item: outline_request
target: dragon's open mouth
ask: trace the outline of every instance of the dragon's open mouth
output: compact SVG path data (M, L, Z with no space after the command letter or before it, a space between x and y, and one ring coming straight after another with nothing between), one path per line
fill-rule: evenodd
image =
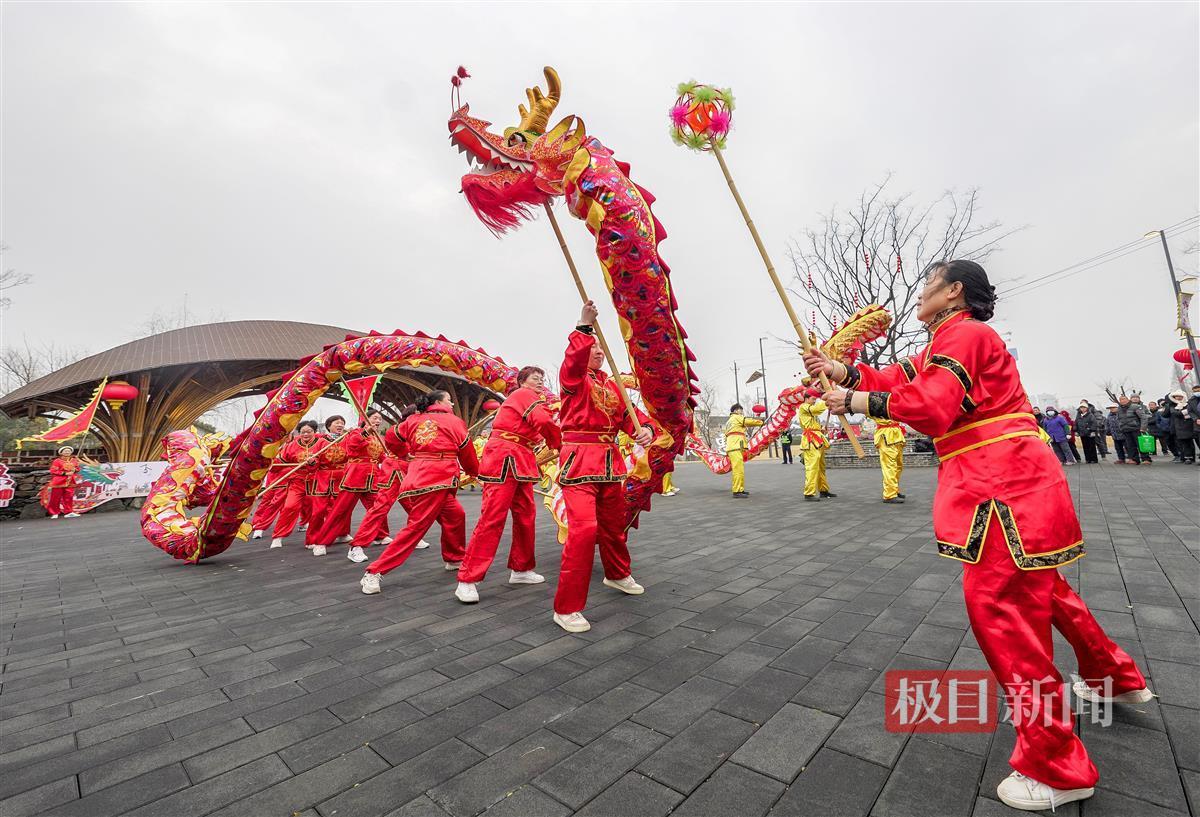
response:
M449 120L450 140L460 153L465 155L472 174L489 175L504 170L511 170L520 173L533 172L534 164L525 159L526 151L523 145L505 145L500 137L487 131L489 123L468 116L469 106L464 105Z

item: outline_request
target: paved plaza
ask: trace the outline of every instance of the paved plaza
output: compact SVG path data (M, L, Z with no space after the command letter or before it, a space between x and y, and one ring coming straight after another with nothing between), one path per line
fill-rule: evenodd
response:
M647 593L630 598L593 582L587 634L567 635L549 619L558 552L548 515L539 516L539 557L548 585L510 587L501 561L481 586L481 604L461 605L435 548L419 552L384 580L382 596L364 597L343 546L314 559L294 537L282 551L246 541L198 567L177 563L140 539L135 512L1 524L3 601L0 623L0 815L221 815L536 817L543 815L986 815L1017 814L993 799L1014 740L1011 726L983 734L908 735L883 729L886 669L982 669L982 656L967 628L957 563L935 556L929 524L935 470L913 468L904 474L905 506L880 504L878 470L831 470L835 501L799 502L800 467L757 461L748 468L749 500L731 500L727 481L694 464L680 466L678 497L658 499L631 540L635 574ZM1111 725L1079 726L1101 777L1094 799L1058 809L1061 815L1166 815L1200 813L1200 570L1200 484L1197 469L1160 462L1151 467L1083 466L1069 469L1090 554L1064 571L1110 633L1143 667L1159 700L1138 707L1114 707ZM1060 639L1057 660L1064 674L1074 669L1074 656ZM479 493L463 493L470 526L479 511Z

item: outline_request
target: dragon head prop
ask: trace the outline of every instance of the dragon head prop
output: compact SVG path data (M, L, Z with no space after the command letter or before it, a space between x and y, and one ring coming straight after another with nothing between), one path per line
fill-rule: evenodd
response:
M547 90L544 94L539 86L525 90L529 106L518 105L519 123L499 134L492 131L490 122L469 115L469 105L463 104L454 111L448 123L451 143L465 156L472 169L461 180L463 194L481 221L494 233L508 231L532 215L533 209L563 193L563 179L569 164L586 137L583 121L572 115L548 129L549 120L560 99L561 85L557 72L547 65L544 69Z

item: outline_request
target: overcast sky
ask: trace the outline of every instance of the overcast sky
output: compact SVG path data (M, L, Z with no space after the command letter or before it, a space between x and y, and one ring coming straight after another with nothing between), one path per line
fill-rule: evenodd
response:
M981 188L984 218L1029 227L1006 241L987 266L994 280L1038 277L1200 213L1198 4L570 4L4 3L3 8L3 187L0 232L5 266L33 276L3 316L5 342L48 341L94 353L133 338L148 315L180 310L230 319L289 319L362 329L424 331L463 338L513 363L557 366L578 301L548 224L538 220L498 242L481 226L457 191L466 163L447 143L448 77L462 63L473 73L463 92L474 114L508 126L544 63L557 67L564 85L558 115L578 114L658 199L654 210L671 235L662 245L702 378L719 382L732 399L732 362L756 367L759 335L787 337L790 329L714 160L673 146L664 119L678 81L691 78L733 88L739 104L726 157L778 267L787 269L786 243L892 171L893 189L927 201L949 188ZM1012 332L1027 389L1068 399L1097 395L1105 377L1126 376L1155 394L1166 390L1175 337L1171 291L1161 251L1148 248L998 305L999 328ZM595 294L604 289L585 226L563 214L568 241ZM771 392L788 384L799 365L773 340L766 345ZM1195 271L1194 231L1171 240L1178 268Z

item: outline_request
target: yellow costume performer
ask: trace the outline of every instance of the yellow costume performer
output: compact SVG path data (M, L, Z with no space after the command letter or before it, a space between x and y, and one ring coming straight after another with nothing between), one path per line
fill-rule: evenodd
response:
M821 497L832 498L836 496L830 490L826 475L825 453L830 446L830 442L824 431L822 416L826 410L826 405L819 397L820 391L814 387L806 390L805 402L797 408L797 414L802 430L800 445L805 469L805 500L818 501Z
M879 453L882 475L883 501L898 504L904 502L904 494L899 492L899 480L904 467L903 454L905 442L905 433L900 423L888 420L877 420L874 443Z
M731 414L725 426L724 431L726 446L726 453L730 461L732 473L732 495L738 498L750 495L745 491L744 470L744 452L748 446L748 438L747 429L763 425L763 421L753 418L747 418L743 416L741 406L735 404L731 409Z

